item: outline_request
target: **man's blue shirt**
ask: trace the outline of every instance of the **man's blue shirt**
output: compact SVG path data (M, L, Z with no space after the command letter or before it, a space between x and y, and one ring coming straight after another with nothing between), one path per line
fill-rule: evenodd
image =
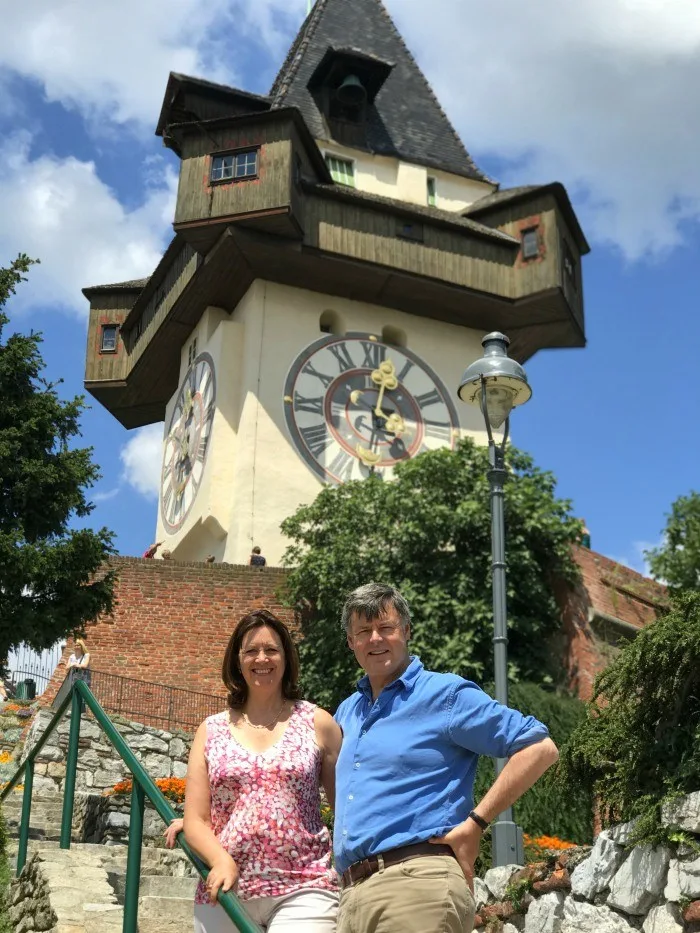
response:
M473 683L458 676L426 671L419 659L413 656L403 675L383 690L374 703L368 676L358 682L358 691L340 705L334 717L343 730L343 742L336 769L336 801L334 847L336 869L342 873L353 863L376 853L441 836L464 820L473 806L473 786L479 755L504 758L548 736L548 730L541 722L498 704Z

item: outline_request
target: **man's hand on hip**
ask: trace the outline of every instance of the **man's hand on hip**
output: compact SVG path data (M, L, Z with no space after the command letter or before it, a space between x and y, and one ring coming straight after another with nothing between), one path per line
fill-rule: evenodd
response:
M433 844L445 844L451 847L468 883L470 889L474 894L474 863L479 853L482 831L473 820L469 819L451 830L442 837L436 837L429 840Z

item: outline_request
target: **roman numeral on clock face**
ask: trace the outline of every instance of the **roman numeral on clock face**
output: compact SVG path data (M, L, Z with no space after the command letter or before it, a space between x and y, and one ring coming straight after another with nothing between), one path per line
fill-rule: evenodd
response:
M349 481L356 463L356 458L346 450L341 447L335 457L327 468L328 472L343 482Z
M312 364L313 363L308 363L303 368L302 372L306 375L314 377L320 380L326 389L333 381L334 377L316 370Z
M364 352L363 367L377 369L386 356L386 346L371 341L361 341Z
M328 348L338 362L340 371L341 373L356 368L356 365L351 356L345 343L336 343L338 344L333 344Z
M318 458L332 442L332 438L327 429L325 424L321 424L310 427L302 427L300 431L305 443L314 457Z
M315 398L305 398L295 391L294 404L295 411L302 411L314 414L323 415L323 397L319 396Z
M432 405L441 403L443 400L436 388L431 391L421 395L416 396L415 399L421 409L421 410Z
M438 422L425 420L424 424L425 428L425 436L439 440L446 443L450 441L452 428L450 422Z

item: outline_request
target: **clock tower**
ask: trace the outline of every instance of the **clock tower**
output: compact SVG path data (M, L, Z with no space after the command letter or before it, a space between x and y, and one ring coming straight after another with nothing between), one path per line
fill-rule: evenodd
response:
M316 0L266 96L171 72L156 131L181 161L173 240L149 279L85 288L91 304L85 387L127 428L164 421L157 536L177 559L245 563L253 545L259 544L271 564L278 563L287 544L278 529L282 520L316 496L322 484L360 481L374 471L389 479L396 464L469 435L480 438L479 418L457 403L456 391L463 369L481 354L482 333L499 329L511 337L511 355L523 362L540 349L585 345L580 259L589 249L564 188L558 183L501 189L477 167L446 116L380 0Z

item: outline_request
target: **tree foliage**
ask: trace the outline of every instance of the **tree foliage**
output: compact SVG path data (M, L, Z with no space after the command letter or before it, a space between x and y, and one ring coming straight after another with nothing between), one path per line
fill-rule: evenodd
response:
M284 557L290 569L287 597L292 604L310 607L303 621L300 649L304 687L308 696L331 710L352 690L359 671L338 624L345 595L356 586L373 580L396 584L409 601L414 617L410 646L429 668L457 673L478 681L493 680L491 561L491 538L487 450L465 438L454 451L445 449L428 453L398 466L392 483L375 476L338 487L325 487L311 505L303 506L281 526L292 542ZM553 579L574 581L577 573L570 547L580 533L581 523L571 516L569 502L555 498L555 477L535 467L530 456L511 448L506 456L510 474L505 497L508 586L510 680L550 681L557 676L549 638L560 629L560 614L553 592Z
M104 528L98 531L70 527L72 521L86 518L94 507L86 500L85 492L99 477L98 469L91 461L92 449L70 447L71 440L80 434L79 419L84 407L81 396L65 402L42 376L45 366L40 350L42 335L14 333L3 337L10 319L2 310L34 262L22 254L7 268L0 269L0 665L4 662L11 647L23 641L40 650L73 631L81 631L84 624L112 606L113 574L97 573L112 550L112 534Z
M614 662L597 677L593 698L587 706L586 718L577 728L563 750L557 775L563 786L584 788L597 795L606 820L629 820L641 816L640 832L649 833L658 822L659 804L667 796L700 789L700 593L688 591L674 596L670 610L637 635Z
M673 503L670 515L668 515L663 544L658 547L645 552L653 577L667 582L672 589L681 590L700 590L700 494L692 490L687 496L681 496Z
M514 808L515 820L530 837L546 835L581 844L592 842L593 818L593 798L589 789L564 786L554 779L555 771L551 770L518 800ZM585 718L586 708L582 701L563 692L544 689L536 684L522 682L511 686L509 693L509 705L545 723L554 742L560 747L564 745ZM479 800L493 783L495 777L493 760L481 757L475 787L475 801Z

